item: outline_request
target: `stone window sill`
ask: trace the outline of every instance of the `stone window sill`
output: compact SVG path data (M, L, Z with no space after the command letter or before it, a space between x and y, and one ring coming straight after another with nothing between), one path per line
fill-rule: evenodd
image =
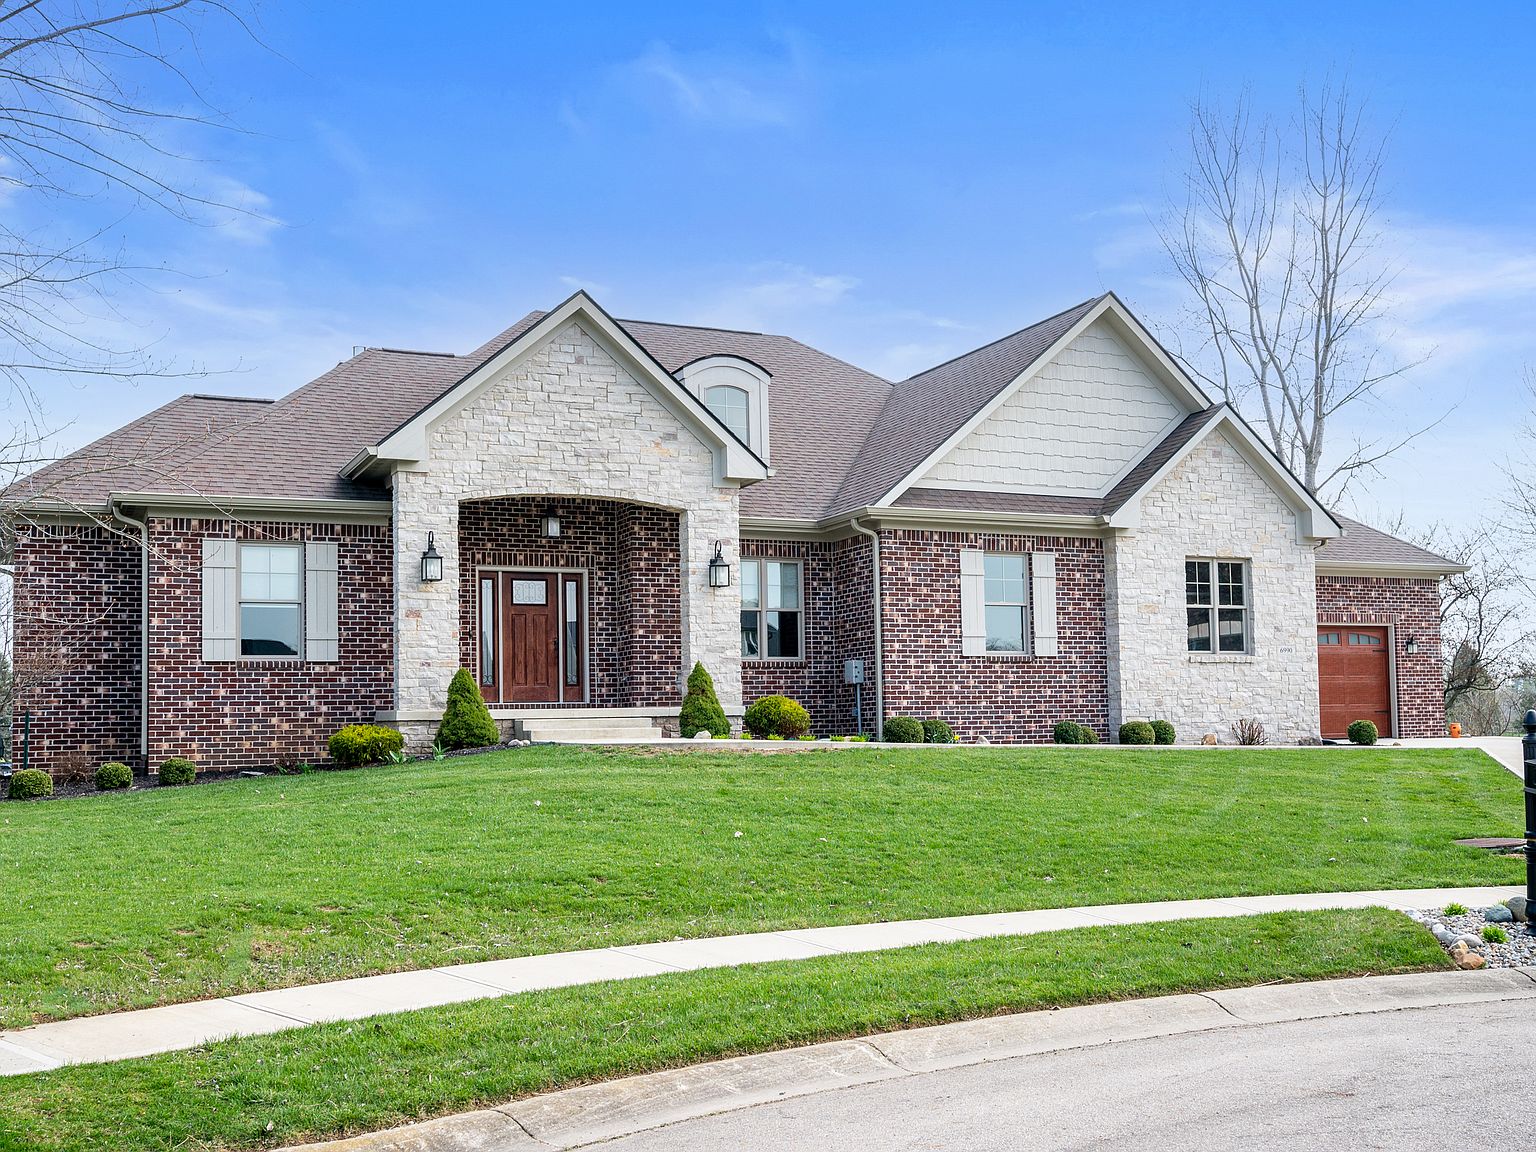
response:
M1252 663L1256 658L1252 653L1188 653L1188 661L1193 664L1199 664Z

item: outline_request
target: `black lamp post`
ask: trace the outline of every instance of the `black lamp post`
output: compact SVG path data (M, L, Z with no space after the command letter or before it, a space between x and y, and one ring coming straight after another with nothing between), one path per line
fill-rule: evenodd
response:
M714 553L708 564L708 583L710 588L723 588L731 585L731 565L723 559L721 542L716 541Z
M440 582L443 578L443 558L435 548L435 533L429 532L428 546L421 558L421 581L426 582Z

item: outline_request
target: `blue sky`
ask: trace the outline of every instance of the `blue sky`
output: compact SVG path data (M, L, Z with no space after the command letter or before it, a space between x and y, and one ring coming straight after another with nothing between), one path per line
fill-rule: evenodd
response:
M1391 347L1407 357L1434 350L1363 422L1387 430L1457 409L1354 498L1354 510L1371 518L1458 519L1495 502L1499 459L1515 450L1523 364L1536 364L1536 132L1529 67L1536 21L1528 5L1187 3L1171 15L1144 4L882 5L453 5L451 22L418 4L312 4L264 0L258 12L267 50L216 24L201 43L208 91L243 131L186 134L198 186L259 213L193 228L148 212L127 217L115 232L132 255L174 270L124 286L103 326L212 374L201 380L54 387L46 399L66 450L185 390L277 396L368 344L466 351L520 315L585 287L615 315L781 331L895 379L1112 287L1154 325L1174 320L1178 301L1150 224L1179 168L1190 99L1250 90L1256 103L1288 115L1298 83L1346 73L1391 137L1384 251L1398 269ZM89 215L79 207L52 221L66 230Z

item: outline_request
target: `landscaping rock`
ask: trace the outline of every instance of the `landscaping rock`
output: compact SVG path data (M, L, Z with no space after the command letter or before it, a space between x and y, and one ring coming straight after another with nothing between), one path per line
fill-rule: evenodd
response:
M1516 896L1505 902L1514 920L1518 922L1524 923L1529 921L1529 915L1527 898L1523 896Z
M1215 733L1207 733L1202 737L1201 744L1207 746L1214 746L1218 744L1219 740Z
M1494 905L1483 910L1483 915L1486 922L1491 923L1508 923L1514 920L1513 912L1505 905Z
M1527 921L1502 921L1499 926L1508 937L1504 942L1484 941L1480 934L1490 922L1486 915L1487 909L1470 909L1463 913L1448 916L1442 908L1420 910L1420 920L1459 966L1470 969L1484 967L1493 969L1536 965L1536 935ZM1513 912L1512 908L1502 906L1506 911Z
M1464 970L1475 970L1482 969L1486 964L1485 958L1479 954L1470 950L1465 950L1456 960L1457 966Z
M1437 922L1431 925L1430 930L1437 941L1444 947L1449 947L1456 943L1458 934L1448 927Z
M1456 942L1471 947L1475 947L1482 943L1481 936L1468 933L1464 933L1458 937Z
M978 745L989 745L990 741L986 736L982 735L977 738L976 743Z
M712 739L712 733L707 729L701 729L691 738L696 741L708 741Z

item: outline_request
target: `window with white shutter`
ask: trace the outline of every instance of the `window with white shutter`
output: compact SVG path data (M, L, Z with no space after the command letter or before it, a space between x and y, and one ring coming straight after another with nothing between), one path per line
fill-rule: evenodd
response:
M1058 624L1056 558L1054 553L1037 552L1030 555L1031 589L1034 630L1034 655L1042 657L1056 656L1058 652Z
M304 548L305 582L305 638L304 658L311 662L335 662L339 660L338 563L338 545L334 542L310 542Z
M202 545L202 648L204 661L225 661L238 659L239 651L236 619L237 605L237 541L227 538L204 538Z
M986 652L985 601L985 552L972 549L962 549L959 554L960 570L962 654L966 656L984 656Z
M339 545L328 540L304 544L205 538L203 544L202 652L204 661L232 661L242 659L301 659L311 662L336 662L339 658Z

